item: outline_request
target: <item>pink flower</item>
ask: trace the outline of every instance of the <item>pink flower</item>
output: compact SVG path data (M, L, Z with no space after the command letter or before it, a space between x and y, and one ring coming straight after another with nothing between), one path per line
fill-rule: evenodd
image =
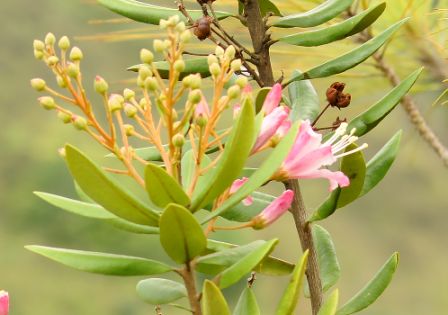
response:
M279 104L281 100L282 96L282 88L281 84L277 83L272 88L266 97L265 101L264 101L262 109L266 115L270 114Z
M209 106L203 94L201 100L196 106L195 109L195 117L199 117L201 116L207 118L211 115L210 114Z
M312 178L324 178L328 179L330 184L329 189L331 191L338 187L347 187L350 183L349 178L343 173L339 171L334 172L321 167L330 165L337 161L337 159L363 149L368 146L365 144L354 150L337 155L336 154L342 151L352 143L356 141L359 137L353 136L355 130L351 130L350 134L346 134L347 123L342 123L330 139L322 144L322 135L314 132L308 120L302 122L297 136L294 145L279 170L274 174L273 178L282 180L289 179Z
M287 119L289 114L289 108L284 106L279 106L281 107L276 107L273 111L264 117L260 131L255 144L252 150L252 153L256 152L263 146L275 135L279 132L279 129ZM284 132L284 126L283 128L280 132Z
M9 296L7 292L5 291L0 291L0 315L8 315L9 311Z
M252 227L255 229L261 229L271 224L283 215L290 207L293 201L294 193L292 190L286 190L282 195L277 198L270 204L258 215L252 220Z
M229 191L230 196L232 194L233 194L245 184L248 180L248 178L246 177L241 178L243 179L238 179L234 181ZM245 206L250 206L253 202L253 198L250 196L248 196L242 201Z

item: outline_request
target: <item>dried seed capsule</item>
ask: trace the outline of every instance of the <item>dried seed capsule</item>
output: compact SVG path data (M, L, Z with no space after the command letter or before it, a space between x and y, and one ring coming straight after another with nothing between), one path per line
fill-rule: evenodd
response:
M195 24L194 33L197 38L202 41L209 37L211 34L211 22L209 17L203 17L199 19L198 19Z

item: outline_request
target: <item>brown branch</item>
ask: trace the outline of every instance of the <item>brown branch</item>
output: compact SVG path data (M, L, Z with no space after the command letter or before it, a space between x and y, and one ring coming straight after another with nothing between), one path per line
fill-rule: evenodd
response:
M178 271L178 273L182 276L187 292L190 305L192 309L191 313L194 315L202 315L202 311L200 303L199 295L197 293L193 267L191 263L187 263L185 268Z

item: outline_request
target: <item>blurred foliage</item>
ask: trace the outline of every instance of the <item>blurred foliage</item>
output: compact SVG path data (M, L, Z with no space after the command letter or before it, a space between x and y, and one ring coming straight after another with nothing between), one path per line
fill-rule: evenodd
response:
M42 111L35 101L37 95L29 87L29 78L47 72L32 56L32 40L52 31L57 35L76 36L86 55L85 79L101 74L112 83L111 89L121 90L125 79L131 77L124 69L138 62L138 48L152 44L148 41L157 36L157 28L128 22L97 6L93 1L75 0L69 1L43 0L38 2L18 1L2 3L2 19L0 57L1 70L0 75L0 113L2 156L0 167L0 287L9 291L12 299L12 314L87 314L135 315L151 314L152 310L137 298L134 292L135 279L116 279L82 273L49 262L24 250L23 244L39 243L91 250L108 251L112 248L123 254L140 255L164 260L163 254L151 250L157 240L143 236L131 236L119 232L111 233L111 227L61 212L32 196L32 190L41 190L69 196L75 193L64 164L58 156L56 149L68 141L94 152L99 159L104 152L81 137L71 128L64 128L55 118ZM369 279L390 253L396 250L401 251L401 264L395 281L378 303L362 314L442 314L448 307L446 296L448 289L448 253L444 242L448 237L446 226L448 205L446 194L447 171L417 135L404 113L398 109L384 121L382 130L367 138L371 147L364 154L372 156L392 132L404 128L402 148L396 163L382 184L372 193L341 211L325 227L332 233L339 254L344 282L338 284L344 302ZM448 111L446 106L430 106L445 88L441 81L447 77L446 48L446 10L431 11L432 0L388 0L387 12L373 27L374 34L404 16L413 16L406 30L399 33L387 50L386 57L403 77L423 63L428 69L415 92L421 110L437 133L447 142L448 128ZM340 76L315 81L322 101L326 87L333 81L343 80L354 99L351 109L343 113L334 110L329 120L338 115L353 117L390 90L387 82L374 67L373 62L368 62ZM320 49L291 47L281 44L273 48L276 74L280 75L283 69L287 75L294 68L304 69L349 50L357 44L350 39ZM297 260L291 247L297 244L291 217L285 216L279 223L262 232L243 231L235 242L241 243L251 240L252 233L262 233L265 240L279 236L282 240L276 252L288 260ZM287 279L271 282L271 278L259 277L254 287L262 308L272 313ZM324 198L326 183L307 182L303 185L309 209L317 207ZM322 1L277 0L281 12L292 12L311 8ZM196 50L207 51L212 45L196 42L190 46ZM238 23L230 19L224 23L237 34ZM431 55L439 62L432 68L427 58ZM448 8L448 1L440 0L437 8ZM220 0L223 8L235 0ZM238 292L225 292L236 299ZM151 3L160 4L167 1L158 0ZM370 1L360 0L360 6ZM171 314L178 314L173 310L166 310Z

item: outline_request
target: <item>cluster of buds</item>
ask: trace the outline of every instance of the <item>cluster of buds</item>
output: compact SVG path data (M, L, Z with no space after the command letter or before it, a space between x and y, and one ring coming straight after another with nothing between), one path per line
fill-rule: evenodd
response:
M343 93L345 86L345 84L340 82L335 82L327 89L326 94L327 100L332 107L343 108L347 107L350 105L351 99L351 95L347 93Z

